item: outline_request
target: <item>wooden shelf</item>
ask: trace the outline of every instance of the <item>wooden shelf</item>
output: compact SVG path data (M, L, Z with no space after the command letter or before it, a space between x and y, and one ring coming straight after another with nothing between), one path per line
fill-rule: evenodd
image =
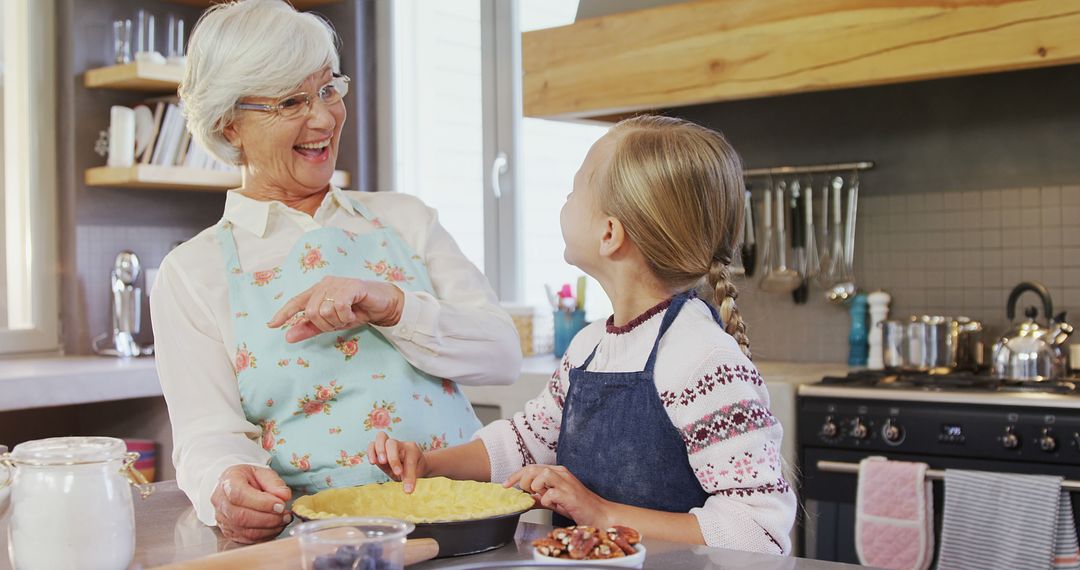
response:
M308 10L325 5L338 3L342 0L290 0L291 4L298 10ZM213 4L221 2L226 0L171 0L172 2L185 5L206 8Z
M104 187L199 191L217 192L239 187L241 182L240 172L225 172L210 170L148 165L137 165L130 167L94 167L85 171L84 181L87 186L100 186ZM336 170L330 182L340 188L347 188L350 184L350 173Z
M573 119L615 117L635 112L750 98L1080 63L1080 0L932 0L924 2L845 0L771 0L698 0L584 20L572 25L523 33L522 47L524 115L534 117Z
M132 62L132 63L116 65L88 70L84 75L84 85L88 88L105 88L164 93L169 92L175 92L184 72L183 66L176 65Z

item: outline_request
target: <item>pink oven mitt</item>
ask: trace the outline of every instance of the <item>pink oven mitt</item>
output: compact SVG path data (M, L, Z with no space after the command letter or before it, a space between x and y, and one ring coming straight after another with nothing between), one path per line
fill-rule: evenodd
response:
M860 562L865 565L898 570L926 570L931 564L934 552L932 486L925 476L928 466L924 463L892 461L876 455L860 461L856 499L855 544Z

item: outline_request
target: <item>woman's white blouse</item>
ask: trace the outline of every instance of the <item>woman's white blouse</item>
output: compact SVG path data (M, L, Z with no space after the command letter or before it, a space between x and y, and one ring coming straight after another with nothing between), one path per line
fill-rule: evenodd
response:
M438 221L436 212L412 196L394 192L371 193L345 192L333 187L313 217L274 201L257 201L231 190L227 195L224 218L232 223L240 259L246 272L279 265L303 233L324 227L335 227L361 234L373 231L376 227L354 210L349 198L359 200L385 226L393 227L425 261L436 295L407 291L400 323L390 327L376 327L410 363L429 374L467 385L511 384L519 374L522 357L515 328L482 273L468 260ZM190 497L202 522L216 524L210 497L224 468L238 464L267 465L271 456L258 444L259 428L244 417L233 367L236 343L225 266L215 229L210 227L172 251L162 262L152 291L151 308L156 350L156 366L171 419L178 486Z

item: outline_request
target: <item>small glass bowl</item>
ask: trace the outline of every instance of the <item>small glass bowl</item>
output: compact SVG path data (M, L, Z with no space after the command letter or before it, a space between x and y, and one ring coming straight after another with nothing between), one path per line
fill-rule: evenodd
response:
M364 517L350 517L309 521L298 525L289 533L299 538L303 570L400 570L404 568L406 536L415 529L413 524L395 519Z

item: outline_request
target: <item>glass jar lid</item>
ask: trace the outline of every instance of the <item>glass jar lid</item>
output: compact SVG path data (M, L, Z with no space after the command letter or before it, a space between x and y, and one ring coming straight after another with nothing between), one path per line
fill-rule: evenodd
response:
M56 465L71 465L97 463L121 459L125 457L126 447L122 440L109 437L57 437L26 442L16 445L10 455L12 461L19 464L47 466Z

